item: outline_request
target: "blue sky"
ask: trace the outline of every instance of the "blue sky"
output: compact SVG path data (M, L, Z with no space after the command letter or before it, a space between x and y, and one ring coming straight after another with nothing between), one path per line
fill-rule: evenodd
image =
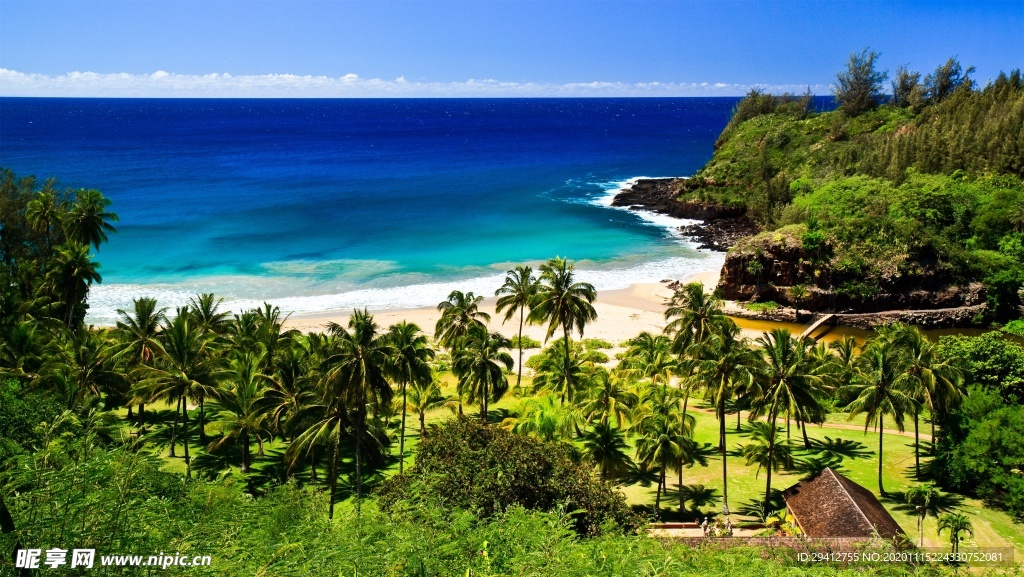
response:
M952 55L977 68L975 78L983 82L1001 71L1024 66L1024 0L1004 2L786 1L550 1L396 2L176 0L94 1L0 0L0 94L87 96L455 96L665 95L740 94L756 84L774 90L802 90L807 84L823 95L850 53L868 46L882 54L880 65L892 72L902 63L927 72Z

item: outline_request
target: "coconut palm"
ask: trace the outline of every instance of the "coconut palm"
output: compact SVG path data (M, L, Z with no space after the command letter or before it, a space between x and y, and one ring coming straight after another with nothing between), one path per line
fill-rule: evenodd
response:
M664 335L654 335L645 331L626 342L628 346L618 366L619 371L637 379L647 379L654 383L668 384L677 373L679 368L679 359L672 354L672 342L670 338Z
M850 421L862 412L866 415L865 424L865 433L870 425L876 425L879 433L878 472L878 482L880 495L885 495L882 477L884 430L883 421L886 414L891 415L899 430L903 431L904 416L909 411L915 411L915 402L909 390L905 371L908 364L906 352L890 339L880 335L868 343L857 361L858 370L854 375L852 384L848 388L855 397L847 407Z
M714 405L719 423L719 449L722 459L723 499L723 509L728 511L728 485L726 435L726 408L739 390L752 382L757 356L748 346L746 341L740 338L739 328L732 322L723 322L705 336L702 341L698 341L694 349L697 353L696 375L706 393L707 399Z
M600 471L600 479L605 480L628 471L633 462L627 452L629 448L621 428L613 427L606 422L596 422L592 429L585 432L582 438L584 452L598 467Z
M947 513L939 517L938 528L938 534L941 535L944 529L948 529L950 534L951 553L958 553L962 533L970 533L973 537L973 526L969 518L965 515L961 513Z
M479 403L482 423L487 423L488 403L499 401L508 389L508 381L504 371L510 371L514 364L511 355L506 351L511 345L508 339L498 333L490 333L483 327L478 326L470 330L460 342L453 359L452 371L458 379L459 395L464 395L469 403Z
M33 320L22 320L9 327L6 332L0 340L0 377L11 377L22 380L27 381L37 378L39 369L43 363L43 351L44 333L37 322Z
M792 446L788 441L779 441L778 439L781 429L763 421L756 421L751 424L751 443L741 446L741 452L746 460L746 466L757 464L755 479L763 468L768 473L777 472L782 468L789 468L793 467ZM766 489L765 502L767 511L767 505L770 501L770 483Z
M570 341L568 354L566 354L565 341L558 341L548 348L542 354L533 382L533 391L548 391L559 394L562 403L574 400L578 392L586 388L589 381L590 374L586 365L581 358L581 347Z
M576 330L582 338L586 324L596 319L597 314L592 304L596 297L596 291L590 283L575 282L574 264L564 258L556 257L545 262L540 268L541 274L537 291L530 303L531 310L528 319L539 324L548 323L544 339L548 341L560 326L563 332L564 351L570 352L569 340L571 331ZM564 356L564 375L570 375L570 354ZM567 399L563 391L562 403Z
M267 386L259 403L261 412L266 414L268 422L280 437L294 439L293 418L298 415L303 407L316 402L315 377L312 369L316 361L302 343L297 342L282 351L275 378L268 379Z
M423 384L432 382L431 368L428 363L434 358L434 352L428 345L427 339L416 324L403 321L390 327L387 336L394 353L391 359L391 371L401 388L402 394L401 404L400 447L400 475L404 470L405 453L404 449L406 429L407 401L407 389L410 384L417 383Z
M100 264L93 261L87 245L71 243L56 247L51 265L46 277L46 286L57 301L55 305L60 307L59 316L67 328L74 330L78 328L84 319L86 306L85 302L91 284L101 282L102 278L98 271Z
M425 382L413 382L405 402L405 407L413 413L418 415L419 421L420 441L422 441L426 433L425 415L428 411L446 407L453 408L456 403L455 397L448 395L443 395L437 382L432 380Z
M156 299L145 297L133 299L133 310L131 314L122 309L118 309L117 336L122 346L117 356L126 360L130 369L137 373L139 368L151 368L158 356L164 353L158 337L160 325L166 318L166 307L158 309ZM139 402L138 426L143 430L145 426L144 412L145 408L144 402Z
M637 401L637 395L624 380L599 366L593 373L590 380L591 386L578 406L580 413L585 416L587 425L595 421L606 424L614 420L615 426L619 428L623 427Z
M463 293L455 289L449 295L447 299L438 304L437 310L442 313L435 326L435 338L441 345L450 350L454 348L458 340L467 334L474 326L485 326L490 320L490 315L478 309L483 300L483 296L477 296L471 292Z
M362 472L364 444L377 438L366 439L369 423L367 408L371 409L375 418L381 411L392 404L393 391L387 377L390 361L394 356L394 350L385 334L379 332L379 327L365 309L354 311L348 322L348 330L335 323L329 323L328 330L337 340L338 350L324 361L323 377L328 383L326 389L340 392L352 414L351 422L355 435L355 450L357 511L361 509L362 489ZM340 443L341 428L337 429ZM336 455L332 467L336 468Z
M108 240L107 233L116 233L116 228L110 223L119 221L117 214L105 210L112 203L97 190L91 189L79 189L75 195L75 200L63 220L65 232L69 238L82 245L86 246L91 245L98 250L100 244Z
M905 497L906 503L915 507L915 511L917 515L917 527L919 535L919 546L923 546L923 525L926 515L933 507L939 492L931 484L921 484L910 487L906 492Z
M683 353L690 345L701 342L716 329L726 323L728 319L722 309L722 300L716 296L706 293L702 283L694 282L685 285L674 293L664 314L668 323L665 328L666 334L673 335L673 351L679 354Z
M221 423L224 435L210 446L211 450L218 449L228 443L236 441L241 445L242 455L241 473L250 472L250 438L255 438L259 447L258 456L262 458L264 437L270 434L265 406L261 401L271 379L261 372L262 356L266 353L256 354L244 352L239 357L232 360L228 372L231 386L220 394L219 403L220 411L216 414Z
M526 316L526 308L530 305L530 301L536 293L538 285L538 280L533 274L532 268L528 266L520 266L508 271L503 285L494 293L499 297L496 304L496 312L500 313L507 309L504 320L509 321L514 314L518 310L520 318L518 337L519 337L519 358L516 388L520 388L523 363L523 326Z
M674 414L655 414L649 418L642 420L637 429L639 436L636 443L636 452L637 460L643 465L650 467L656 466L659 471L656 495L655 514L660 517L660 505L663 492L667 492L666 481L666 473L669 466L679 461L684 452L688 440L680 427L678 416Z
M26 220L33 231L43 235L43 269L45 269L53 248L54 235L59 235L61 222L67 212L66 202L58 198L52 190L45 189L38 192L35 198L27 203L25 214Z
M811 420L824 413L818 398L821 393L821 378L807 353L811 345L810 339L798 339L785 329L775 329L769 333L765 333L757 339L762 357L757 373L760 382L757 395L752 404L751 419L766 416L771 429L775 430L778 416L784 411L788 417L793 414L804 421ZM764 510L769 511L772 473L776 468L774 464L767 468ZM767 456L772 459L777 453L775 449L776 437L773 433L768 438Z
M225 332L230 319L230 314L226 311L220 311L219 308L224 299L218 298L212 293L201 293L189 298L188 305L189 309L197 323L214 333L221 334Z
M214 335L198 324L187 311L181 311L172 321L163 323L159 337L165 354L146 380L139 384L147 400L164 399L177 401L180 406L183 431L183 443L187 477L191 478L191 460L189 446L188 399L218 398L220 394L219 381L227 376L224 366L225 360L218 350Z
M959 404L962 394L963 372L948 359L939 358L937 347L916 327L899 324L895 326L895 332L890 338L903 348L907 356L905 371L906 384L915 403L910 407L914 415L915 451L915 473L920 478L920 456L919 423L920 409L926 406L929 410L932 430L932 447L935 443L935 423L938 417Z
M54 383L62 391L66 408L71 409L82 406L90 395L99 398L106 396L108 406L117 406L124 400L127 386L123 373L117 368L115 359L116 347L107 331L93 331L85 329L71 331L64 329L46 347L46 360L42 366L37 381Z

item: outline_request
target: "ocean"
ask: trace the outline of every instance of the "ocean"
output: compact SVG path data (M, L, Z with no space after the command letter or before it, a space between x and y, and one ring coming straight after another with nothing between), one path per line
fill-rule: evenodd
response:
M270 302L291 313L410 308L435 305L454 289L492 296L510 266L561 256L575 260L579 279L593 283L599 291L684 276L721 266L722 254L699 251L676 231L686 221L609 207L613 194L632 178L691 175L711 157L714 140L727 122L736 98L564 99L110 99L0 98L0 164L21 176L56 177L62 187L98 189L113 201L118 231L96 254L104 281L90 290L88 322L108 325L137 296L152 296L172 310L197 292L215 292L235 312Z

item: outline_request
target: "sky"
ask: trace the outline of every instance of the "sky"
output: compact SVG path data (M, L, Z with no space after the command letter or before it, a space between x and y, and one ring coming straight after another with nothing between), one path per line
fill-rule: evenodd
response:
M1024 0L947 2L929 1L785 1L739 0L650 2L641 0L475 1L468 2L295 0L0 0L0 96L380 97L545 96L672 96L739 95L756 86L775 92L812 90L825 95L851 52L869 48L880 53L879 67L892 73L902 64L927 73L952 56L977 69L973 77L983 83L1002 71L1024 67Z

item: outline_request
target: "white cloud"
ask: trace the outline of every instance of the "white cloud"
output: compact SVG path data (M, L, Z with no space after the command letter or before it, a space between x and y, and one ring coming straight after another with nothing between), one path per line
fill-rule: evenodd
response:
M403 75L394 80L366 79L351 73L338 77L284 74L242 75L237 76L227 73L199 75L178 74L160 70L150 74L75 72L55 76L22 72L0 68L0 96L118 97L486 97L713 96L732 96L745 94L753 86L741 84L697 82L643 82L633 83L598 81L560 84L471 79L461 82L408 81ZM772 92L804 92L805 85L770 85L758 84L759 88ZM812 91L819 94L828 94L827 86L811 86Z

